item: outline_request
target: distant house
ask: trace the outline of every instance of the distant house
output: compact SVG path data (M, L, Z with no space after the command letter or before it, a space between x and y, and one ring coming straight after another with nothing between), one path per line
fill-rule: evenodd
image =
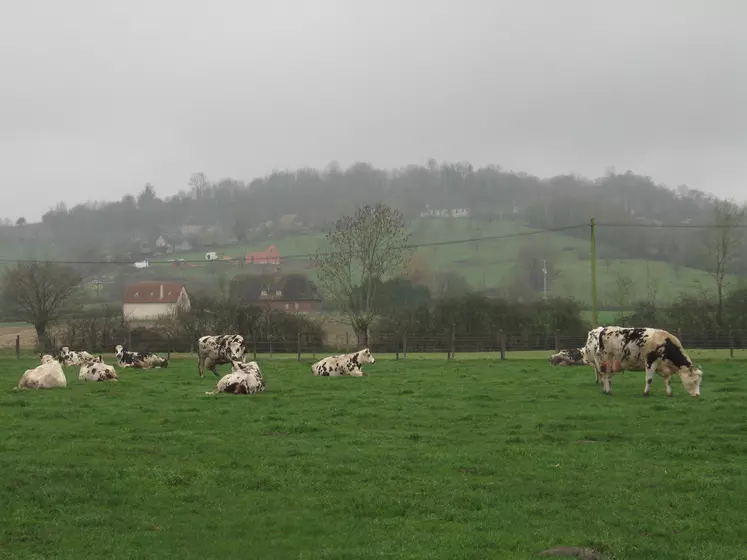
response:
M273 244L263 251L255 252L248 252L245 257L245 264L272 264L279 265L280 261L279 252L276 246Z
M166 236L162 235L156 240L155 245L158 249L167 253L180 252L187 252L192 250L192 244L186 237L179 235L170 235Z
M123 298L123 314L128 320L139 321L152 320L173 313L178 307L189 311L191 304L185 284L178 282L141 282L127 286Z
M271 283L266 284L262 281L256 282L261 277L248 277L256 280L247 283L237 292L232 292L235 301L254 306L265 307L276 310L292 313L313 313L320 312L322 308L322 300L315 285L304 276L296 274L281 277L278 271Z
M254 303L261 306L267 306L271 309L281 311L304 314L320 312L322 308L322 298L316 295L308 296L290 293L285 293L280 289L271 286L269 289L261 290L259 296Z
M466 218L470 217L470 208L435 209L430 209L426 204L426 210L420 213L420 217L445 217Z

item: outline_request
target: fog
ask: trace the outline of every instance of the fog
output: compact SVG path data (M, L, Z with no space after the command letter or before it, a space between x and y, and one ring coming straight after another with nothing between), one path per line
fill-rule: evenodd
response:
M44 0L12 3L0 9L0 149L6 186L1 189L2 216L35 220L61 199L70 205L87 200L111 200L139 190L149 180L163 197L184 188L191 173L203 170L210 178L232 177L245 180L279 169L365 161L381 167L396 167L428 160L466 160L477 166L492 163L542 176L573 172L596 177L610 167L645 174L673 187L684 184L725 197L747 198L747 130L746 87L747 46L742 27L747 18L747 5L736 0L696 1L448 1L440 0L362 1L136 1L116 3Z

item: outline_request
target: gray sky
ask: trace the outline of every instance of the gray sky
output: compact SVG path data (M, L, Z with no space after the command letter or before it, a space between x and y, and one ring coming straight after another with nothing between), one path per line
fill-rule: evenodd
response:
M468 160L477 165L490 163L543 176L571 172L598 177L609 165L649 175L673 187L683 183L722 196L747 199L747 41L742 28L747 18L747 2L736 0L398 0L202 0L65 0L29 0L4 3L0 10L0 152L6 187L0 189L0 215L36 220L60 199L71 205L88 200L110 200L138 191L150 180L161 197L185 188L190 173L204 171L212 180L228 176L247 180L278 168L323 167L334 159L344 166L359 160L386 167L437 160Z

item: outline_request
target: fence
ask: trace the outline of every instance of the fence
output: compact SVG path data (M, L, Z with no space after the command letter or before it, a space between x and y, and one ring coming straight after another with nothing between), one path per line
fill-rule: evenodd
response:
M434 357L443 356L447 361L459 355L491 354L502 360L510 354L530 356L527 352L542 353L545 357L564 348L578 348L585 345L587 333L565 334L559 331L535 333L498 332L484 335L457 335L455 330L444 334L417 336L406 333L381 333L370 337L368 346L374 354L390 354L397 359L407 359L408 355L428 355ZM360 349L365 345L347 337L336 345L325 344L316 334L299 333L293 338L259 339L250 335L244 337L248 355L275 358L309 358L322 357L333 353L350 352ZM70 347L74 350L86 350L92 353L112 354L117 343L135 351L148 351L160 354L195 354L197 342L175 341L155 331L149 336L141 330L133 340L132 332L127 333L124 340L111 341L110 346ZM724 356L735 357L735 352L747 350L747 331L714 333L701 333L689 335L678 330L674 332L687 350L721 350ZM20 357L23 352L17 335L15 347L15 357ZM68 344L64 342L56 347Z

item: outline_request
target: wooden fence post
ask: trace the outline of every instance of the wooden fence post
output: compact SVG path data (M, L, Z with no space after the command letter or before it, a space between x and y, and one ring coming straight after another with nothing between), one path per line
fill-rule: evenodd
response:
M396 338L395 341L395 359L398 360L399 360L400 352L400 342L398 338Z
M20 360L20 335L17 335L16 338L15 349L17 360Z
M257 347L256 332L255 330L252 334L253 352L253 360L256 361L257 359Z
M301 334L299 331L297 334L297 361L300 362L301 360Z
M556 353L560 351L560 333L559 329L556 329L555 336L555 351Z
M406 331L403 335L402 343L403 355L403 359L406 359L407 355L407 335Z
M731 329L729 329L729 336L730 356L732 360L734 357L734 339L733 334Z
M455 355L455 325L452 325L450 344L450 351L448 360L449 359L454 359Z
M347 330L345 333L345 352L348 353L350 352L349 339L349 333Z
M500 359L502 360L506 360L505 355L506 351L505 344L506 340L504 331L500 330L499 334L500 354Z

